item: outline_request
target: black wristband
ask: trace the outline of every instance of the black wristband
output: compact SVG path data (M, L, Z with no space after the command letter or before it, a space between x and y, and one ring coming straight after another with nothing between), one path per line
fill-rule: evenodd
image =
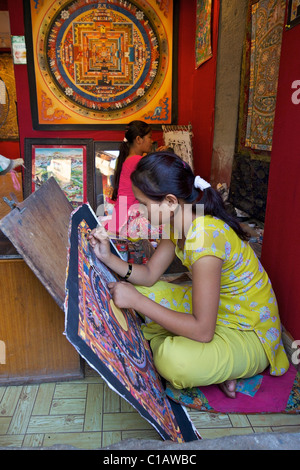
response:
M132 264L129 264L128 266L128 270L125 276L124 277L125 280L127 280L130 276L132 272L133 267Z

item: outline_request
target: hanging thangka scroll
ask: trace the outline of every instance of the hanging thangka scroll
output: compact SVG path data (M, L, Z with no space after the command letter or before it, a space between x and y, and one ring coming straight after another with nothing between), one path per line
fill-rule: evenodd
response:
M0 56L0 140L18 140L19 136L17 117L16 98L16 93L14 71L13 62L11 54L3 53Z
M211 29L212 2L212 0L197 0L196 21L196 34L195 51L195 55L196 69L202 64L212 57Z
M282 35L284 25L285 11L286 4L285 0L260 0L252 5L251 20L252 20L251 43L250 72L250 77L248 109L245 146L254 149L265 151L272 151L272 143L277 91Z
M71 343L85 360L97 371L113 390L126 400L156 429L163 439L168 439L177 442L196 440L200 438L183 407L167 399L161 379L155 369L149 344L144 338L141 329L141 318L131 309L119 309L113 302L107 284L118 280L109 269L95 257L87 238L88 233L98 225L96 217L87 203L72 213L71 218L69 237L69 251L66 286L65 313L65 334Z
M271 0L273 2L250 0L248 7L242 62L238 127L237 144L236 152L253 160L262 161L269 163L271 155L275 109L277 94L277 87L282 35L284 23L284 0Z
M189 164L192 169L194 168L193 161L193 154L192 139L193 135L192 130L192 125L190 124L187 126L174 126L176 125L168 126L162 126L163 132L164 144L168 147L172 148L175 153L182 158L185 162Z
M92 0L25 0L25 18L29 76L33 121L34 129L50 129L97 128L98 124L109 126L126 124L130 121L138 119L157 125L172 123L175 117L174 80L176 53L173 42L173 24L177 0L166 0L162 2L155 0L108 0L104 1Z

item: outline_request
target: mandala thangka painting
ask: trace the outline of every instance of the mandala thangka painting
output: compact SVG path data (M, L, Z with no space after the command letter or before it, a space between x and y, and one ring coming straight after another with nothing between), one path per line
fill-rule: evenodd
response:
M140 119L155 125L168 124L174 120L174 94L172 90L176 81L174 62L173 25L176 0L159 1L155 0L109 0L105 1L85 0L26 0L25 5L26 38L28 51L28 66L34 129L43 129L98 128L98 124L109 126L126 124L135 119Z

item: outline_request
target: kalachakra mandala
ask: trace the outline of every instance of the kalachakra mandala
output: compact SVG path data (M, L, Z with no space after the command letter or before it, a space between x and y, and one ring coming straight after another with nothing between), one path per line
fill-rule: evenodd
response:
M151 0L134 1L114 0L103 2L93 0L51 1L44 0L44 2L31 2L31 15L33 26L33 37L35 60L35 68L40 115L46 121L61 121L74 124L78 121L101 123L116 121L123 122L137 118L161 124L171 122L172 102L172 44L173 2L169 0L162 2Z

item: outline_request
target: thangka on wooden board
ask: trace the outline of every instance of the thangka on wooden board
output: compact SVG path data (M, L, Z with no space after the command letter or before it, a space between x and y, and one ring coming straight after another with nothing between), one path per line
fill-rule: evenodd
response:
M85 204L71 214L69 237L70 241L66 282L65 317L65 333L68 339L82 357L95 369L114 391L126 400L156 429L163 439L172 440L178 443L196 440L200 438L183 407L173 402L166 397L164 388L160 377L155 369L149 344L144 338L140 327L142 320L133 309L118 309L113 302L107 284L118 280L112 272L96 258L90 246L87 236L90 231L97 226L97 220L89 205Z

